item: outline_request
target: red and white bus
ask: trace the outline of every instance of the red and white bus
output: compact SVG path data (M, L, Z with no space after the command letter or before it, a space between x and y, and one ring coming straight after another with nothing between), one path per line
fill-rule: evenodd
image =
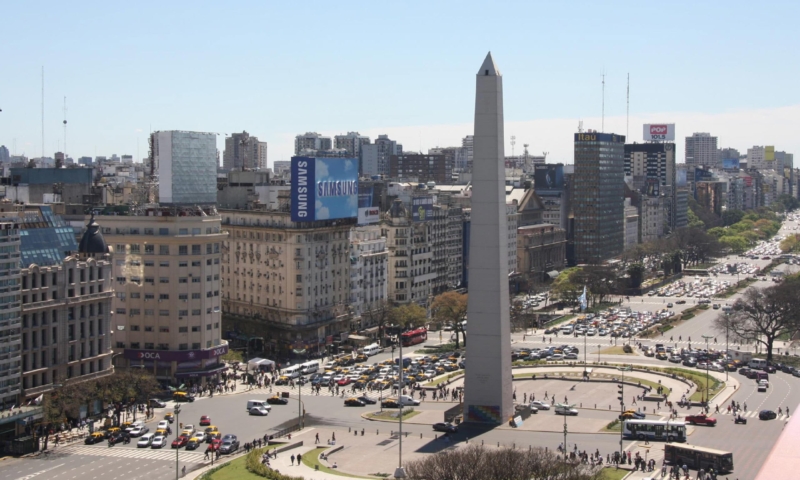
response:
M422 343L427 340L427 329L423 327L402 333L401 336L402 346L407 347Z

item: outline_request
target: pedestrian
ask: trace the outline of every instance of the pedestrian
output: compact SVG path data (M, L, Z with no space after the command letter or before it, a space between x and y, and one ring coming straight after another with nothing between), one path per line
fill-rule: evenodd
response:
M293 453L290 458L291 462L291 465L294 465L295 457L295 456Z
M297 457L297 461L298 467L301 463L301 454L298 454Z
M319 433L317 432L315 436L315 444L319 444Z

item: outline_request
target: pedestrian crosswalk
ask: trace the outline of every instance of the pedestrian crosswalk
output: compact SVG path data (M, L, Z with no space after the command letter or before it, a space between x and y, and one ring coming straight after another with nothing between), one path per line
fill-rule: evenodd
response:
M174 461L176 457L175 450L171 449L132 448L97 446L77 446L69 449L69 454L122 458L129 458L153 460L167 460ZM179 455L180 462L191 463L203 463L204 459L204 453L180 450Z
M758 418L760 411L752 410L745 412L739 412L743 418ZM736 415L731 411L730 413L726 408L717 413L711 415L724 416L732 416ZM776 420L782 421L784 420L788 420L789 416L785 414L780 414L776 416Z

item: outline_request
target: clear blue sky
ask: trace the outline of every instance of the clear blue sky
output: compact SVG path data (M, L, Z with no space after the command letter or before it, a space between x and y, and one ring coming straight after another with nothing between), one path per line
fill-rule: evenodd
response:
M773 110L800 106L798 53L800 1L654 2L476 2L464 0L404 2L172 2L3 2L0 50L0 143L33 157L41 155L40 68L45 67L45 153L50 157L63 141L62 106L64 95L68 104L68 152L71 156L125 154L145 156L148 129L177 129L229 133L245 129L270 143L270 161L289 158L292 136L309 130L328 134L381 129L410 149L451 143L469 132L474 106L474 77L487 51L491 50L504 76L506 122L569 120L571 126L554 131L508 131L540 150L554 150L566 158L577 120L601 116L601 72L606 72L606 116L619 118L625 114L625 75L631 74L631 116L659 113L662 121L707 115L710 123L691 126L720 135L720 143L743 149L755 143L775 144L778 149L800 151L796 133ZM750 111L760 112L754 121L767 138L744 138ZM443 138L430 138L433 125L458 127L441 129ZM691 134L678 124L678 136ZM631 128L639 140L641 126Z

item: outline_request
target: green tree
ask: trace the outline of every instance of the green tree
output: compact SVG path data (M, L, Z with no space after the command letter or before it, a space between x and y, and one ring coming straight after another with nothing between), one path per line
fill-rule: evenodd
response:
M800 251L800 236L793 234L795 235L790 235L781 241L780 246L782 253L791 253Z
M427 317L426 309L415 303L409 303L393 308L390 312L390 316L392 323L399 325L406 329L411 329L416 328L425 324Z
M581 267L572 267L562 271L554 281L550 293L551 297L554 297L560 301L569 304L574 304L581 293L582 287L572 282L572 277L573 273L580 271Z
M629 286L634 289L640 287L644 280L645 269L643 265L638 263L632 265L627 269L627 273L629 277Z
M749 243L747 239L741 236L735 235L727 235L719 238L719 242L722 247L729 249L733 253L741 253L747 250L749 246Z
M373 304L373 308L361 314L368 322L371 326L378 326L378 334L379 344L383 346L385 343L385 328L391 321L391 314L393 307L392 303L387 300L382 300Z
M459 336L463 337L465 347L466 345L466 337L462 323L467 316L468 295L459 293L455 291L448 291L435 297L431 306L431 313L433 318L440 323L452 325L455 333L456 344L456 348L459 348Z
M726 210L722 215L723 226L729 226L739 222L744 218L745 212L741 210Z

